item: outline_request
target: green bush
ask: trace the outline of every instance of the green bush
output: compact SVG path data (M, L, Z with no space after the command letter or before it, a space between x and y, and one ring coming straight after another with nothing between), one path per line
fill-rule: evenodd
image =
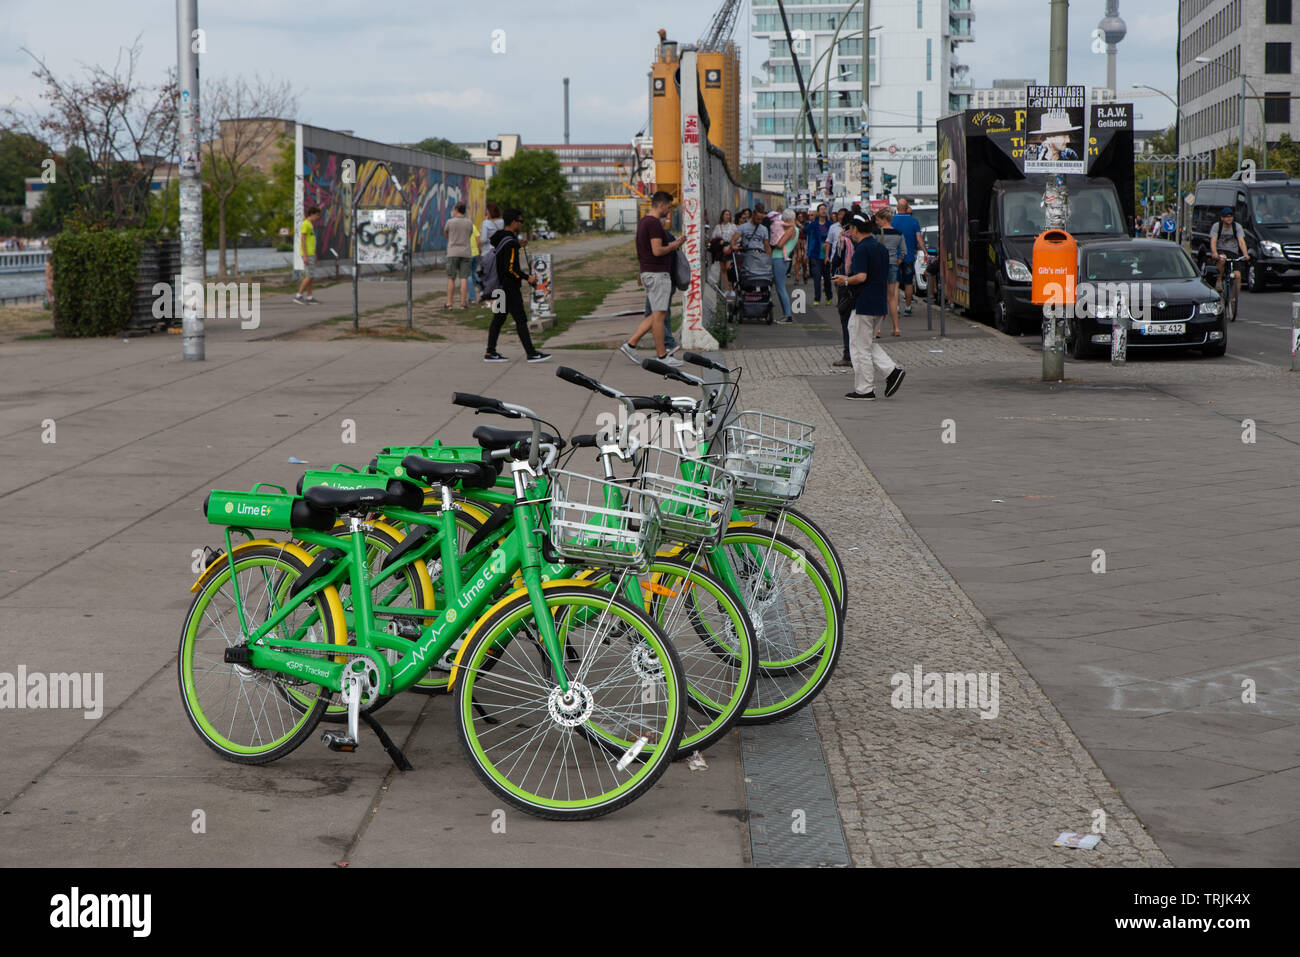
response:
M53 240L51 259L54 275L54 331L56 336L67 337L111 336L122 332L130 321L137 275L142 237L136 231L97 229L66 229Z

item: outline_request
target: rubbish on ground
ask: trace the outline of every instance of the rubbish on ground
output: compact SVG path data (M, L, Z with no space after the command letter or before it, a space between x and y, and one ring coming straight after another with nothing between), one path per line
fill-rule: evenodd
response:
M992 503L1001 503L1005 504L1005 501L1001 499L996 499L996 498L991 500Z
M1101 840L1101 836L1097 834L1081 834L1074 832L1062 832L1054 842L1052 846L1060 846L1078 849L1094 849Z
M941 353L944 351L941 349L930 349L932 350L927 350L931 353Z
M303 460L294 456L290 456L288 460L289 464L309 464L307 460Z
M698 750L691 755L687 762L688 769L692 771L701 770L707 770L708 766L705 760Z

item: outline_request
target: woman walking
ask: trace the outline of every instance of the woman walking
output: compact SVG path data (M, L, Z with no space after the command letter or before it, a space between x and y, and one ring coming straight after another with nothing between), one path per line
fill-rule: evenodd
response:
M799 234L796 224L796 217L793 210L787 209L777 217L777 213L773 213L773 230L779 228L780 232L772 237L771 252L774 282L783 311L783 315L778 321L782 323L793 323L790 300L786 286L786 280L792 260L793 252L799 242Z

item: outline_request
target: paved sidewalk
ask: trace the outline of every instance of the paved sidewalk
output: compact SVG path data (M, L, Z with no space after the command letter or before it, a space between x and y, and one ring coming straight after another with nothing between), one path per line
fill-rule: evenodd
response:
M293 485L305 466L288 464L292 455L321 468L338 461L361 465L380 445L451 437L468 441L473 428L487 421L449 403L454 390L501 396L538 407L568 434L585 429L609 403L554 377L557 363L484 365L479 345L411 342L263 342L213 337L205 363L184 363L176 336L127 340L57 341L0 347L0 503L7 516L0 561L0 672L103 672L103 715L88 721L81 710L3 710L5 760L0 766L0 864L119 866L328 866L337 861L410 866L482 865L737 866L746 860L748 837L736 736L709 751L707 772L674 765L649 795L607 818L581 825L539 821L509 810L504 835L491 829L501 802L481 785L460 752L448 699L403 695L379 717L417 767L399 776L369 732L355 755L330 753L314 737L274 765L251 767L227 763L208 750L186 721L177 693L176 648L190 596L192 549L221 541L199 510L211 487L246 488L256 480ZM565 361L628 391L643 389L654 381L612 354L575 354ZM203 812L206 832L193 831L196 811ZM52 419L54 443L41 442Z
M1168 862L1021 663L910 526L860 457L873 464L880 453L876 446L855 448L827 409L839 410L831 396L848 388L843 376L815 393L806 375L825 361L823 349L748 350L740 354L745 370L742 406L774 409L817 426L814 477L800 506L833 533L851 585L845 647L835 676L814 706L853 862L859 866L1162 866ZM903 710L892 707L895 673L911 675L918 666L923 672L998 673L1000 698L996 718L984 719L977 710ZM1105 840L1095 852L1051 847L1060 831L1091 831L1099 809L1105 813ZM997 340L972 339L974 350L1000 349Z
M1299 379L1281 370L1192 357L1143 359L1114 370L1106 362L1068 363L1066 386L1039 384L1040 356L991 331L980 340L945 342L939 355L891 349L910 373L896 398L865 404L847 402L844 377L818 376L813 349L762 353L766 377L814 375L807 380L887 494L901 523L963 591L1069 725L1118 792L1100 803L1113 822L1120 800L1132 808L1176 865L1297 865L1300 852L1300 651L1294 630L1296 568L1295 465L1300 436ZM863 582L878 599L877 628L890 635L885 670L900 670L916 656L910 633L935 618L901 604L909 591L889 560L863 570ZM977 644L925 652L924 665L942 671L963 669ZM947 713L898 712L896 724L938 726ZM870 507L862 544L887 535L888 523L876 535ZM910 776L888 782L886 793L920 786ZM973 762L987 768L999 751L976 750ZM815 501L837 482L822 482L810 496ZM1027 768L1054 763L1042 752ZM937 759L921 754L922 769Z

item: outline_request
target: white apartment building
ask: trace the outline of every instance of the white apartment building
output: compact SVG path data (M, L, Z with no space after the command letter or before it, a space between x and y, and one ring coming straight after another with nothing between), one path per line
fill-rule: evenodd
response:
M968 105L970 85L967 67L958 62L955 52L959 44L973 40L971 0L872 0L869 49L871 143L877 182L882 171L874 156L899 157L899 190L934 194L935 121L941 116ZM785 0L785 8L819 136L833 161L840 154L858 155L863 35L862 4L821 0ZM764 160L764 188L780 190L804 148L796 134L807 127L800 122L802 99L794 70L794 62L775 0L752 0L751 32L755 61L762 74L753 79L751 139L754 156ZM815 170L815 151L809 138L806 148L810 168ZM919 162L905 163L906 157L916 157Z
M1300 112L1292 98L1300 94L1300 77L1295 68L1297 48L1300 44L1300 29L1292 0L1181 0L1179 16L1179 91L1183 116L1180 140L1184 154L1221 149L1238 138L1241 120L1242 73L1246 73L1245 145L1258 147L1262 124L1270 144L1276 144L1284 133L1300 139Z

